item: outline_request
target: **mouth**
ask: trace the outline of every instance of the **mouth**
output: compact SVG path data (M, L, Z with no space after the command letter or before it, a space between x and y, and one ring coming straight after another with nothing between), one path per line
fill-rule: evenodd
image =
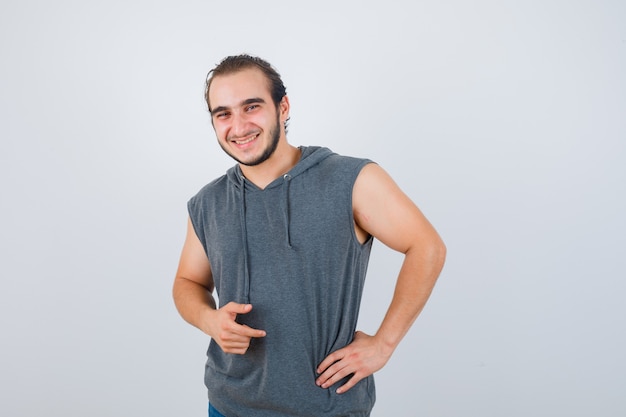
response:
M251 142L257 138L260 134L261 133L256 133L256 134L249 136L248 137L236 140L231 140L231 142L239 146L245 145Z

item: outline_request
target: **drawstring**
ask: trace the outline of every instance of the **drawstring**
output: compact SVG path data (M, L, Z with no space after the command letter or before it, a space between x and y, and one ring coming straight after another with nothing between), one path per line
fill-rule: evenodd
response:
M291 178L292 178L290 174L284 174L283 179L285 184L283 188L284 189L285 205L285 224L287 239L287 244L289 248L292 248L291 236L290 231L290 206L289 191Z
M243 303L250 303L250 276L248 262L249 264L248 253L248 244L246 222L245 184L245 178L240 173L239 177L241 190L241 199L240 220L242 231L243 242L244 272L244 298Z
M244 263L243 261L244 272L243 303L250 303L250 279L248 247L248 241L246 221L246 212L245 191L246 187L245 182L245 177L240 173L238 177L241 190L241 207L239 211L241 228L243 239L243 246L242 244ZM289 248L292 248L290 224L290 200L289 196L290 182L292 178L290 174L283 174L284 185L283 188L284 192L285 206L285 217L284 217L287 239L287 244Z

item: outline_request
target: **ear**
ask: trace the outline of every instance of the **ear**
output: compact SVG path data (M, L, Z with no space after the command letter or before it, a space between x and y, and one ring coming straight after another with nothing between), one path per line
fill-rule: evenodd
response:
M278 107L280 115L280 119L283 124L289 117L290 104L289 101L288 96L285 95L281 100Z

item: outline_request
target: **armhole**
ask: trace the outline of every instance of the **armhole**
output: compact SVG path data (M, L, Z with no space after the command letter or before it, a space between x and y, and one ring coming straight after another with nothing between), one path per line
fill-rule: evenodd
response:
M367 159L361 162L357 167L356 174L353 179L350 194L350 212L352 220L352 231L353 237L358 246L362 248L368 246L373 239L372 235L366 232L358 226L355 219L353 201L354 188L357 180L362 171L367 165L376 163L372 161ZM361 241L357 232L357 228L367 235L364 241Z
M194 231L197 237L201 243L204 249L205 253L208 257L208 249L205 242L203 230L200 224L197 224L196 218L201 216L196 216L197 212L195 208L196 204L195 205L192 198L187 204L188 213L189 219L192 225Z

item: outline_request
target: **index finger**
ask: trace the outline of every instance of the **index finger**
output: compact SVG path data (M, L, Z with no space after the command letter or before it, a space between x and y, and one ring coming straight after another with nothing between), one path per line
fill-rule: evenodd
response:
M261 338L266 336L266 332L264 330L256 329L250 327L244 324L238 324L236 329L234 330L237 334L248 337L253 338Z
M341 354L341 349L339 350L334 352L329 355L321 362L316 370L318 374L321 374L337 361L341 359L342 355Z

